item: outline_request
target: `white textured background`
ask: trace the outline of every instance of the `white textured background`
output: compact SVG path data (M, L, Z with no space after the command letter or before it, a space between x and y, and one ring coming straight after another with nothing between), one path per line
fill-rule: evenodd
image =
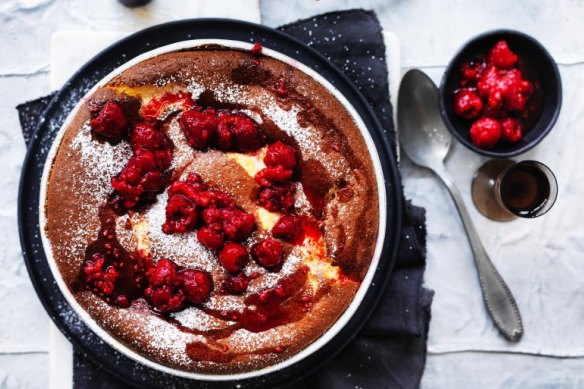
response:
M557 203L550 213L537 220L522 220L504 224L489 222L473 209L469 196L470 177L484 160L456 144L447 165L464 195L489 253L515 295L524 318L526 335L518 345L509 345L498 336L484 310L469 249L453 206L446 192L430 174L404 163L406 194L427 209L429 236L426 285L436 291L430 332L429 355L423 387L584 387L584 229L579 224L584 218L584 207L579 197L584 191L584 172L580 157L584 139L584 4L580 1L492 1L420 0L368 0L358 4L376 11L385 29L397 33L402 42L402 68L421 67L438 82L444 66L462 43L475 34L494 28L516 28L534 36L548 49L560 65L564 88L564 105L556 128L541 144L520 159L533 158L548 164L557 175L561 187ZM25 150L14 105L49 93L50 41L52 33L62 30L132 31L157 23L201 14L202 1L154 0L147 9L128 10L112 0L1 0L0 6L0 166L3 171L0 178L0 388L46 387L48 376L48 319L32 288L21 256L16 224L16 202L19 174ZM274 26L322 12L355 7L354 1L313 0L291 1L262 0L261 7L263 24Z

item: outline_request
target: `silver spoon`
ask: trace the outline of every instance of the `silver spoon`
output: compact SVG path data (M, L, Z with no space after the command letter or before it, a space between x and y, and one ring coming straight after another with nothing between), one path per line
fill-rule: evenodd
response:
M461 217L474 255L483 296L487 309L500 332L510 341L518 341L523 333L522 320L516 303L508 287L492 263L482 244L459 191L455 186L443 162L449 151L452 137L445 127L439 112L438 90L430 78L424 73L414 68L406 73L401 83L398 96L398 119L399 137L403 150L414 163L434 171L442 180L448 189Z

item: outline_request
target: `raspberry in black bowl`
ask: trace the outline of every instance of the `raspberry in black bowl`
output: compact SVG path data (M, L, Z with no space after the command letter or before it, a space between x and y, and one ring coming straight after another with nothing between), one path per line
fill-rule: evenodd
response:
M493 157L510 157L526 151L536 145L550 131L558 117L561 104L561 83L557 66L547 51L532 38L515 31L500 30L481 35L467 43L450 63L443 77L440 89L440 103L441 113L447 126L456 138L469 148L481 154Z

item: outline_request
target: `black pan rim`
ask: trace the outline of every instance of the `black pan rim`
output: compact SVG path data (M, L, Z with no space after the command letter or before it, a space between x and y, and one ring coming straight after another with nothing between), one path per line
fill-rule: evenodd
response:
M38 198L36 207L30 205L29 200L34 198L26 195L41 183L32 181L30 175L34 175L33 159L41 157L43 166L46 158L41 143L42 136L50 137L51 144L57 132L50 133L50 120L59 120L59 115L68 108L63 106L63 102L67 102L67 96L76 90L90 89L83 82L91 68L104 61L111 63L113 59L119 58L113 69L134 57L122 57L123 61L119 60L125 45L144 42L148 48L137 54L179 41L210 38L209 32L214 35L221 26L227 28L212 38L248 41L255 39L265 42L270 40L295 47L297 51L282 53L296 59L304 54L311 57L309 65L304 57L300 61L319 73L341 91L360 115L370 132L382 163L388 207L388 220L381 258L371 284L360 306L347 323L334 338L314 353L293 365L269 374L240 381L246 387L270 385L291 385L310 374L334 357L339 352L356 336L377 304L388 281L395 262L401 225L402 199L400 177L391 147L375 114L352 82L320 53L280 31L253 23L229 19L211 18L181 20L153 26L122 39L100 52L79 69L53 98L43 113L42 118L31 139L23 166L18 195L18 223L20 239L26 266L36 292L52 320L68 339L91 358L115 376L129 384L145 386L149 384L135 376L130 377L120 370L120 366L112 362L111 355L102 355L87 345L87 339L71 328L72 323L59 315L63 309L63 304L68 305L54 281L47 283L35 263L39 258L48 265L44 252L40 254L34 251L42 250L42 244L38 245L40 238L38 227ZM228 381L202 381L173 376L145 366L123 355L128 362L139 365L139 370L150 370L161 378L185 385L195 382L205 383L217 387L231 386ZM191 32L179 39L172 39L150 47L151 35L163 33L181 35L186 27ZM26 228L31 215L37 226L31 230ZM248 39L238 39L224 36L234 32ZM51 288L56 289L58 301L46 291ZM106 344L105 349L110 348L113 354L121 354ZM99 79L108 74L109 70L105 70ZM95 336L86 326L83 331L89 331ZM196 35L204 30L203 36ZM273 48L268 42L265 47Z

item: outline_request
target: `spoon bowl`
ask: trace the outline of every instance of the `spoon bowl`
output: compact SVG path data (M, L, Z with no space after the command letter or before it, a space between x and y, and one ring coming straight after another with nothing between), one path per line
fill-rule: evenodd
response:
M416 164L430 168L441 164L449 152L452 136L445 126L441 118L438 105L427 103L437 99L438 91L435 85L427 75L418 69L412 69L406 73L402 80L398 96L398 120L399 136L402 147L409 158Z

